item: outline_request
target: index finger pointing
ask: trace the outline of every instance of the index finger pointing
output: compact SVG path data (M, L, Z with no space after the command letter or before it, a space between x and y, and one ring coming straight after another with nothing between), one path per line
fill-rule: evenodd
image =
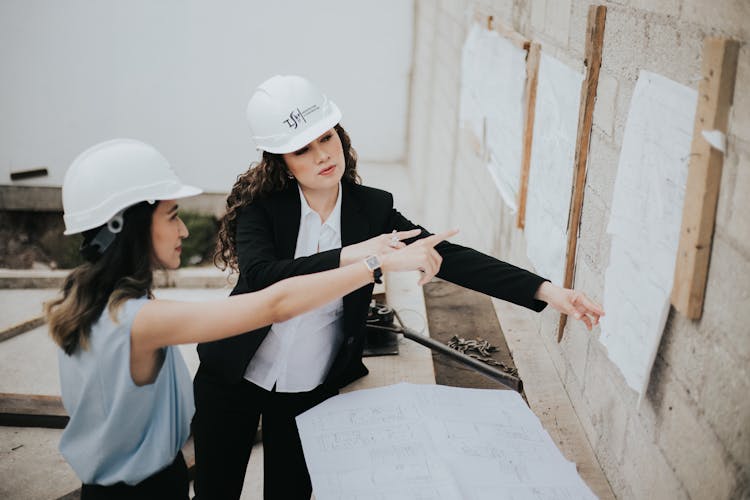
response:
M424 244L433 247L439 243L453 236L459 232L458 229L451 229L438 234L435 234L421 240Z

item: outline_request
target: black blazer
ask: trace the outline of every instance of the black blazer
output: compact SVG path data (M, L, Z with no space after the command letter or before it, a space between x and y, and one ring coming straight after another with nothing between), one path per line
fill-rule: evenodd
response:
M260 290L285 278L339 268L340 248L305 257L294 259L300 220L301 207L297 185L293 182L287 189L267 196L241 209L237 219L237 243L239 278L232 295ZM469 248L443 241L435 247L443 259L438 277L471 289L538 311L547 304L532 297L545 278ZM414 240L430 235L425 229L412 223L393 208L393 196L388 192L342 181L341 233L342 246L354 244L384 233L421 228L423 233ZM325 382L340 388L368 372L361 360L365 335L365 322L373 287L371 283L343 297L343 324L344 340ZM217 377L227 383L240 383L249 362L271 328L267 326L235 337L198 345L201 374Z

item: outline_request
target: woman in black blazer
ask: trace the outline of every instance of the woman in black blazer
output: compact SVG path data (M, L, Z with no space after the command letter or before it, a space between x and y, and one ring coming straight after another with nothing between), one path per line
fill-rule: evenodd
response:
M275 76L259 86L248 103L248 117L255 142L263 152L261 161L239 177L227 200L227 211L221 222L217 264L240 273L232 295L256 291L288 277L332 269L369 256L381 256L429 233L394 210L391 193L361 185L356 169L356 154L340 122L341 114L337 107L303 77ZM245 335L197 346L201 362L194 383L196 410L193 427L196 450L196 493L200 499L239 498L259 419L263 414L264 472L264 498L309 500L311 488L294 417L337 393L339 388L368 373L361 359L365 334L365 322L372 291L372 284L343 297L343 303L322 309L308 321L291 325L270 325ZM435 247L444 260L437 277L540 312L547 305L584 321L590 330L604 311L581 293L559 287L537 275L474 250L444 241ZM327 353L308 359L292 347L302 339L303 349ZM319 344L317 335L326 336Z

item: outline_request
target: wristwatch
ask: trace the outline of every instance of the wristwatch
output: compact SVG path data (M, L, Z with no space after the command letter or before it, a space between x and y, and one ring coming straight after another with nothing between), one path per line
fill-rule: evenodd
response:
M367 267L373 274L373 278L374 282L379 284L382 283L382 276L381 263L377 255L372 255L365 258L364 262Z

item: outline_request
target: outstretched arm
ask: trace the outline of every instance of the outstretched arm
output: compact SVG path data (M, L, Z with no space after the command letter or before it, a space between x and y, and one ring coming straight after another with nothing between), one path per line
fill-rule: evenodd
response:
M599 322L599 318L605 314L603 308L579 291L562 288L531 272L472 249L444 241L437 245L436 249L444 259L438 277L460 285L540 312L548 304L559 312L569 315L585 323L589 330ZM389 223L391 227L400 231L416 228L423 230L417 238L431 234L410 221L393 208Z
M238 295L210 302L184 302L153 300L144 305L135 317L131 334L131 347L137 351L150 352L167 345L213 341L257 329L265 325L283 321L313 309L362 287L372 281L372 274L361 261L338 269L286 279L258 292ZM420 241L400 250L381 257L382 270L387 271L424 270L426 280L436 275L442 259L434 249L435 244L456 233L449 231Z

